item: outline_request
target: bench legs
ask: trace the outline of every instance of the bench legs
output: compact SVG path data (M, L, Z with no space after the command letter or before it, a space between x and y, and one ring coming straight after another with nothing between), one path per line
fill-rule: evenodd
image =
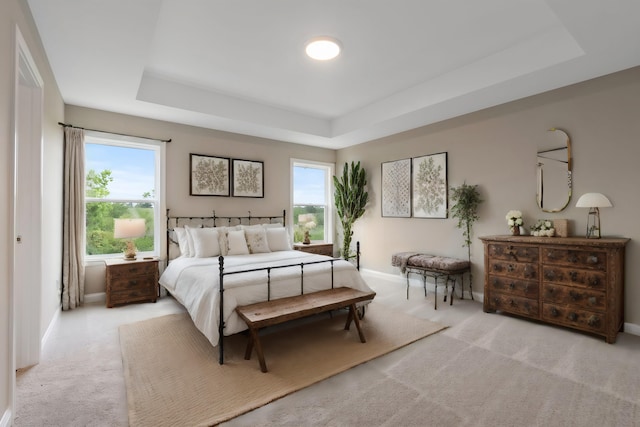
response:
M438 279L444 277L445 279L445 290L443 300L445 303L447 300L449 282L452 282L452 286L449 304L452 305L455 292L455 286L458 279L460 277L461 285L461 294L460 299L464 300L464 274L469 273L469 292L471 296L471 300L474 300L472 289L472 277L470 271L465 271L461 273L449 274L444 273L430 272L427 270L420 269L420 271L407 269L406 274L407 287L406 292L406 298L409 299L409 290L410 286L409 275L410 273L421 274L423 281L423 285L425 296L427 296L427 291L426 287L427 281L427 276L434 278L434 309L437 310L437 299Z
M249 328L249 336L245 353L245 360L250 360L254 346L258 358L261 370L264 373L268 372L261 343L258 334L258 329L254 328ZM352 321L355 323L361 343L367 343L363 332L361 328L360 319L358 315L356 303L349 305L349 309L345 325L344 330L350 330L350 326Z

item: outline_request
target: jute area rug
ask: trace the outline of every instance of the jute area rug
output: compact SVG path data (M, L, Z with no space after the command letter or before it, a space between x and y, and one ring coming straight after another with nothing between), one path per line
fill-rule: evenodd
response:
M390 309L374 302L369 305L362 326L367 342L360 343L354 324L349 331L344 331L345 312L332 316L321 316L295 326L267 332L262 341L268 373L261 373L255 353L250 360L244 360L246 338L242 333L225 339L225 365L218 365L218 352L196 328L187 314L169 315L119 327L129 413L130 426L215 425L266 404L277 399L442 330L444 326Z

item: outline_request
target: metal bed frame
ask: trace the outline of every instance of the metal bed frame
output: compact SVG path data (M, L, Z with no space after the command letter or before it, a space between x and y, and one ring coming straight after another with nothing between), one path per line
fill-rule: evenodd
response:
M304 266L313 264L330 263L331 269L331 288L334 288L334 262L341 258L332 258L327 260L307 262L302 262L278 266L257 268L224 272L224 256L219 256L219 338L219 364L224 364L224 331L225 327L224 316L224 276L260 271L266 271L267 301L271 300L271 270L300 266L300 294L304 294ZM170 209L166 209L166 220L167 226L166 263L170 262L169 251L171 242L176 243L171 237L171 232L174 227L179 227L181 221L187 225L196 221L198 227L210 226L214 227L218 226L249 225L256 224L266 220L270 223L281 223L273 220L282 220L282 226L286 228L286 210L283 210L282 215L268 216L252 216L250 210L248 216L217 216L214 209L211 217L183 216L169 216ZM359 240L356 244L356 269L360 270L360 243ZM364 317L364 309L359 315ZM222 224L217 224L217 221L222 221Z

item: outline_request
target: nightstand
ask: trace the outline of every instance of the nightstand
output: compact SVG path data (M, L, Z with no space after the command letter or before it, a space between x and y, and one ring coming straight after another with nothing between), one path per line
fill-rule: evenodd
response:
M158 297L158 282L159 278L158 259L140 259L132 261L126 261L123 259L118 258L105 260L106 266L106 305L109 309L115 305L147 301L156 302Z
M295 243L293 249L298 250L305 252L323 255L329 256L333 257L333 243L313 243L309 244Z

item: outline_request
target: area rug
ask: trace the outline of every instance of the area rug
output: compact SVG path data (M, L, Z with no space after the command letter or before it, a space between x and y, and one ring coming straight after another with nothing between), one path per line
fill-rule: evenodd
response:
M250 360L244 360L246 338L242 333L225 339L225 365L218 365L218 352L196 328L186 314L169 315L123 326L119 329L129 412L129 424L136 426L214 425L238 416L303 388L402 347L442 330L444 326L396 311L374 302L368 308L362 326L367 342L361 344L353 324L350 331L343 330L346 315L321 316L294 326L277 330L265 335L262 341L268 373L261 373L255 353Z

